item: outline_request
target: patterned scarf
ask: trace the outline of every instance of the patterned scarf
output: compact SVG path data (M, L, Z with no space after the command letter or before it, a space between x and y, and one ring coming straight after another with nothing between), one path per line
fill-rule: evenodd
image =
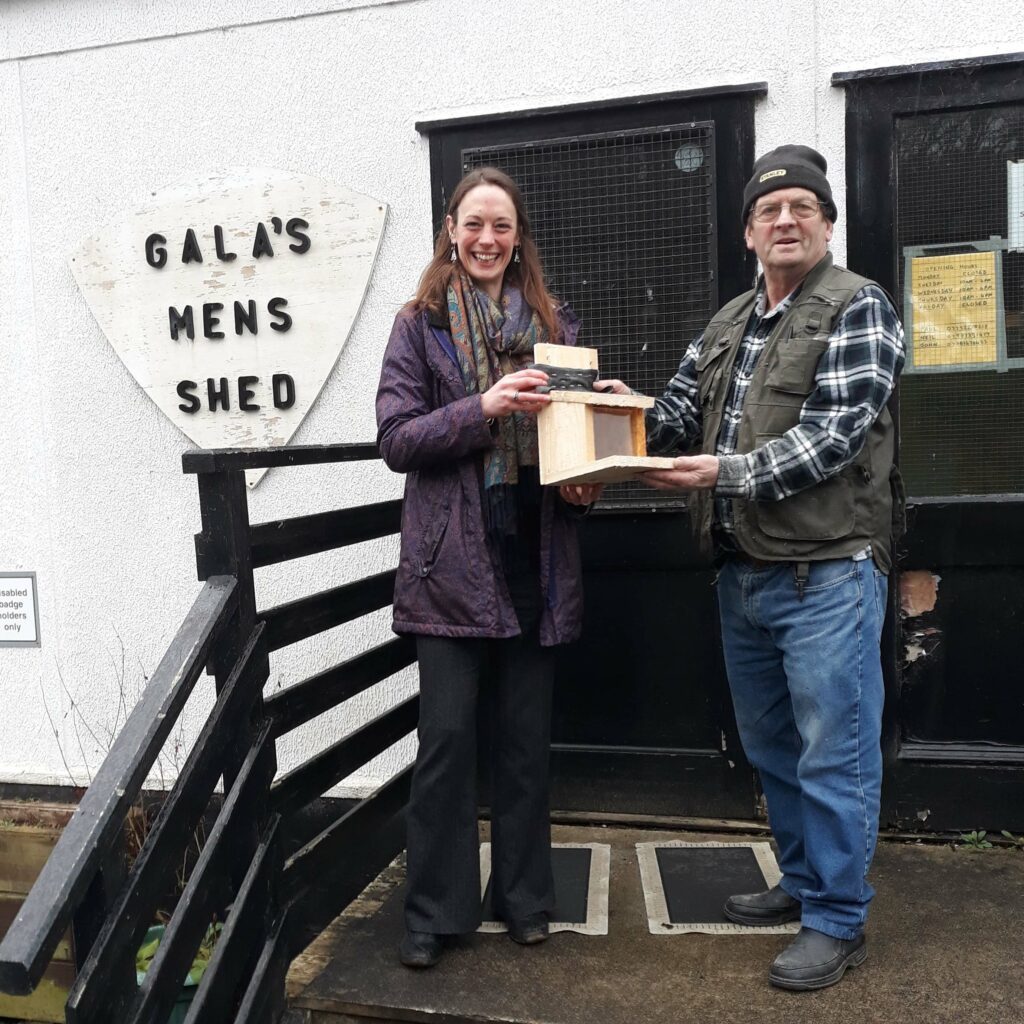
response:
M532 361L534 344L548 341L548 335L537 313L531 309L518 288L505 283L499 302L477 289L467 275L461 272L452 278L447 294L450 327L463 381L468 394L482 394L503 376L524 367ZM537 417L524 412L497 418L495 442L484 458L485 512L488 532L501 536L514 535L516 528L514 486L519 483L521 466L538 466Z

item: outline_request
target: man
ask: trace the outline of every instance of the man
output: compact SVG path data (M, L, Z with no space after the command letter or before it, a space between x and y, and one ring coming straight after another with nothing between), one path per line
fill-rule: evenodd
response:
M876 844L881 776L880 736L883 689L879 647L892 555L893 423L886 405L904 361L903 329L885 293L877 284L834 266L827 248L837 215L822 155L805 146L785 145L759 158L742 197L746 244L757 256L763 273L755 289L726 304L688 350L665 393L648 415L648 441L651 451L687 451L699 445L701 454L676 458L673 469L644 474L658 488L695 492L691 511L696 527L719 564L718 590L726 666L744 750L760 773L782 873L781 884L766 892L729 898L724 913L738 923L769 926L800 919L801 931L769 968L772 984L799 991L832 985L867 956L863 928L873 890L865 879ZM599 381L596 386L628 393L620 381Z

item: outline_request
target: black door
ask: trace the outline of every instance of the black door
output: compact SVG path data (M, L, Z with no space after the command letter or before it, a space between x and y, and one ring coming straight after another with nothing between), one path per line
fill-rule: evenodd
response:
M580 343L598 349L602 375L619 377L641 391L656 395L673 374L685 347L722 303L748 287L754 268L742 242L740 198L753 161L753 106L764 85L417 126L430 134L436 230L453 187L468 168L491 163L509 172L523 190L552 291L571 303L583 322ZM695 553L685 509L677 499L630 484L608 488L600 505L582 524L586 604L584 638L562 650L555 705L552 804L557 809L753 818L757 810L756 784L738 742L722 664L711 568Z
M1024 829L1024 476L1024 62L1017 56L835 76L847 89L847 170L850 268L878 279L895 295L906 325L909 355L901 386L901 460L910 500L908 530L899 559L893 608L885 733L886 771L882 820L891 825L929 829Z

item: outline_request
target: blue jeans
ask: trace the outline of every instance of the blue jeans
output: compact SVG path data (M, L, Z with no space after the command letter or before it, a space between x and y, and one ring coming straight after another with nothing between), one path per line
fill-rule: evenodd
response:
M802 925L837 938L852 939L862 930L873 891L866 878L876 845L881 782L880 733L884 691L880 657L880 638L887 596L887 579L869 558L855 561L848 558L812 563L802 601L798 594L792 562L760 570L730 558L719 573L718 584L725 661L740 734L747 757L760 774L772 830L778 845L783 888L802 903Z

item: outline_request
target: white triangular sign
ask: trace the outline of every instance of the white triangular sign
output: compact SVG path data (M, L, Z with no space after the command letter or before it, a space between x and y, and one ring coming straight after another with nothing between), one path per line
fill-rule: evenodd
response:
M388 207L375 199L306 175L262 168L240 170L154 193L151 204L124 216L84 242L71 258L72 272L102 330L134 378L169 419L201 448L280 446L287 444L311 407L337 361L360 308L382 238ZM252 486L265 471L247 473Z

